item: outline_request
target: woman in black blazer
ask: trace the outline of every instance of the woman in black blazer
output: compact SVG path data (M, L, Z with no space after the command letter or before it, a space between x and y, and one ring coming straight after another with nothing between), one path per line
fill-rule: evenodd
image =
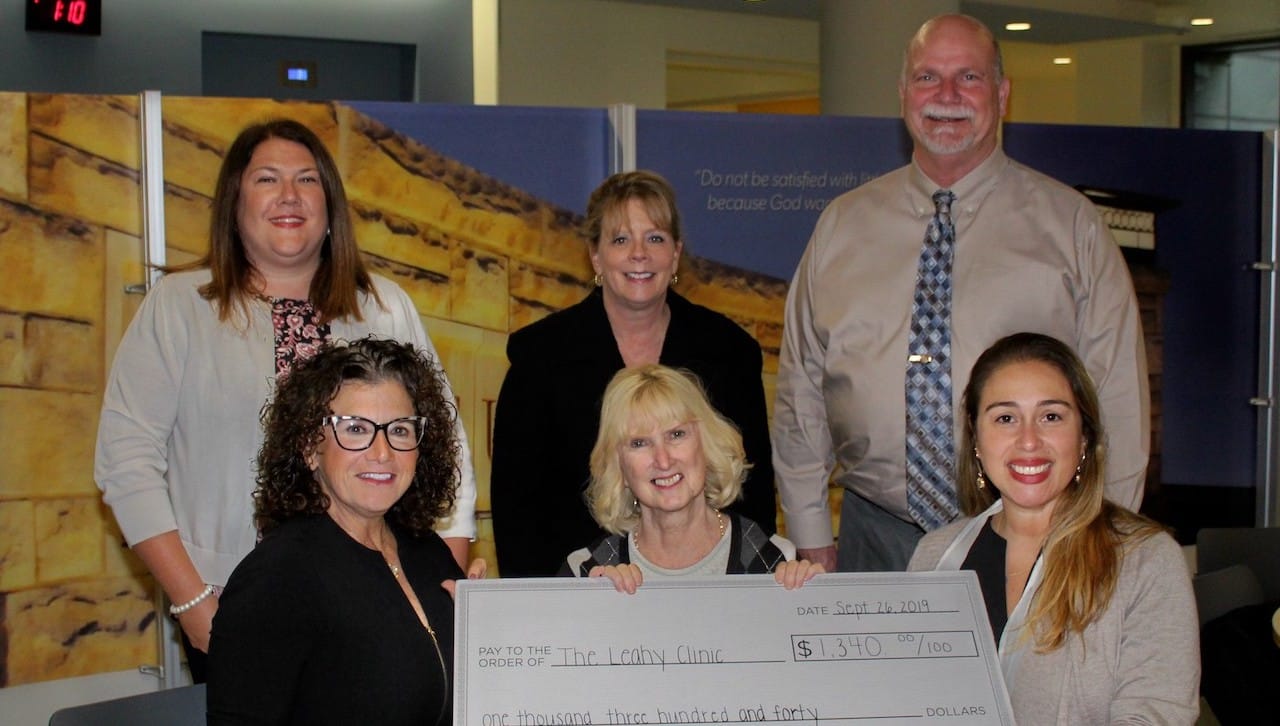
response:
M511 334L506 348L510 364L496 407L491 490L494 535L500 572L504 577L553 576L559 571L566 553L602 536L582 497L589 478L589 456L596 436L601 396L615 372L651 362L690 370L701 379L715 407L741 430L748 461L753 465L740 499L729 508L757 522L771 534L775 530L776 506L762 374L762 355L757 341L727 317L689 301L668 288L675 283L683 244L674 192L666 180L653 172L637 171L613 175L592 193L587 209L587 231L596 287L584 300Z

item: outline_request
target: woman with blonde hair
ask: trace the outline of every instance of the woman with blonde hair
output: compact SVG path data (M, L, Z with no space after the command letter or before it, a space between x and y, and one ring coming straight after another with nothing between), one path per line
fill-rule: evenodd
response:
M1103 499L1105 440L1096 390L1080 360L1068 346L1049 336L1022 332L997 341L976 361L962 400L964 416L957 481L964 517L925 536L914 551L909 570L976 570L1018 723L1096 724L1128 721L1194 724L1198 710L1198 624L1189 575L1180 548L1159 524Z
M742 484L750 467L745 458L742 439L734 425L713 409L693 375L652 363L616 373L604 394L597 438L590 457L591 481L587 489L587 505L595 519L609 534L589 546L571 553L561 574L610 578L618 589L633 593L646 577L696 576L773 573L778 582L789 588L798 587L823 568L807 561L794 561L795 547L782 537L767 534L755 521L724 509L741 496Z
M686 246L673 188L662 176L642 170L611 175L589 196L585 224L588 257L594 271L594 289L579 302L512 333L506 346L510 364L495 409L491 482L492 520L498 563L503 577L555 576L566 552L604 534L582 502L588 481L590 452L598 427L601 396L613 375L624 368L657 363L689 370L702 380L712 404L740 429L748 458L755 464L730 509L755 521L768 533L774 532L777 511L762 371L763 358L759 343L732 319L683 297L675 290ZM554 520L558 526L548 531L545 522Z

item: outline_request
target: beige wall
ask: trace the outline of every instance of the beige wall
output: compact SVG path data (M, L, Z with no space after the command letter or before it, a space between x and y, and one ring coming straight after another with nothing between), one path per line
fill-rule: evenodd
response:
M747 62L774 61L816 65L818 53L818 28L815 22L594 0L500 0L499 103L506 105L598 107L620 102L631 102L641 108L667 108L667 93L667 52L739 58Z
M643 108L727 108L786 90L780 72L812 73L819 63L819 23L812 21L749 16L595 0L501 0L499 26L498 99L501 104L596 107L625 101ZM1166 126L1177 124L1169 96L1176 91L1170 60L1178 49L1171 41L1127 40L1065 46L1005 43L1006 64L1016 86L1009 121ZM887 89L879 102L881 109L857 107L867 115L897 116L896 79L903 39L892 42L891 60L870 70L824 72L825 77L845 85L847 94L857 96L859 87ZM760 72L754 86L744 84L738 72L717 85L714 75L686 75L683 84L675 88L681 67L692 65L698 58L723 59L723 65ZM1048 60L1062 52L1080 57L1072 67L1053 66ZM868 78L872 71L886 78Z
M1077 45L1077 112L1073 122L1083 124L1176 127L1179 119L1170 112L1169 96L1177 91L1170 78L1172 69L1165 59L1177 49L1172 43L1148 40L1125 40L1121 41L1103 41Z
M730 110L769 96L795 98L795 94L780 90L780 69L812 74L822 64L835 63L820 52L819 22L596 0L499 0L499 42L487 52L497 53L499 104L598 107L625 101L643 108L698 108ZM1280 4L1272 0L1224 0L1206 4L1211 12L1231 13L1220 28L1195 29L1185 34L1052 46L1005 42L1005 59L1015 86L1008 121L1173 127L1179 125L1179 57L1181 45L1241 38L1239 18L1247 18L1257 33L1280 31ZM882 23L872 23L876 47L889 47L886 62L849 68L821 68L826 83L839 83L859 115L898 116L896 83L899 55L909 30L900 31L902 38L889 42L880 37ZM1094 0L1074 4L1053 0L1019 0L1024 5L1146 22L1185 23L1197 3L1151 7L1117 0ZM681 73L698 58L717 59L744 72L761 71L756 86L744 86L741 73L717 85L714 75ZM872 9L887 16L950 9L954 0L933 0L897 9L886 0L833 0L838 10L846 3L876 3ZM1075 62L1064 69L1048 62L1055 55L1071 55ZM841 42L842 33L822 33L825 42ZM856 32L842 42L857 42Z

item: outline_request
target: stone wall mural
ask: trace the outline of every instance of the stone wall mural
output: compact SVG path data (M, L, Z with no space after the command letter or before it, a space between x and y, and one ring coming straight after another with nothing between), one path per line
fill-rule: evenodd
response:
M0 687L135 668L159 662L155 584L126 546L92 479L93 449L103 384L117 342L141 298L124 290L142 281L138 101L133 96L83 96L0 93L0 360ZM460 399L460 408L476 459L480 535L472 554L488 558L495 575L488 492L493 407L506 368L505 345L508 333L583 298L592 282L578 212L558 208L475 170L338 103L282 103L256 99L168 98L163 100L166 243L169 263L189 261L205 251L210 200L222 154L244 124L276 117L295 118L323 137L344 176L361 247L374 270L398 282L414 300ZM770 399L781 328L785 282L702 259L687 258L678 287L685 296L729 315L762 343Z
M129 97L83 97L0 94L0 309L0 559L0 685L13 685L128 668L157 661L157 626L152 583L126 546L92 480L93 449L109 343L122 329L121 275L140 277L139 232L137 103Z

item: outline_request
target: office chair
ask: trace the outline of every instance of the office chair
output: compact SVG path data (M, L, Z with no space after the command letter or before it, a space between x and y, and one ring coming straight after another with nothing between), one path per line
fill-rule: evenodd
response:
M206 688L203 684L164 690L111 700L60 709L51 716L48 726L118 726L126 724L133 726L195 726L206 724Z
M1280 682L1280 650L1275 643L1270 620L1280 602L1280 528L1205 528L1198 531L1197 558L1199 572L1193 581L1201 624L1201 696L1222 724L1250 724L1275 723L1275 685Z
M1280 599L1280 528L1204 528L1199 531L1197 539L1197 575L1193 580L1202 625L1239 607Z

